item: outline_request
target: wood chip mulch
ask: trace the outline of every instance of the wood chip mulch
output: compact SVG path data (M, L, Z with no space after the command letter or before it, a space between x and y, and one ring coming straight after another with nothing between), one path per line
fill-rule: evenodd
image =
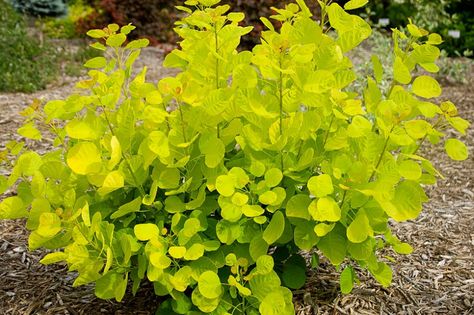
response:
M364 271L358 273L361 282L350 295L340 295L338 287L338 272L324 260L317 270L309 270L309 278L304 289L294 292L297 315L321 314L474 314L474 146L473 127L464 139L468 144L471 155L468 160L461 163L452 162L446 156L442 149L426 149L425 153L429 155L446 178L428 190L431 199L418 220L393 224L394 233L402 240L410 243L416 250L410 255L404 256L389 252L385 253L396 261L391 264L394 270L393 285L388 288L381 287ZM65 265L42 266L39 262L46 252L39 250L28 253L27 246L28 233L23 220L0 222L0 314L10 315L49 314L153 314L159 302L150 285L145 285L134 298L129 293L122 303L99 300L93 295L93 286L73 287L74 274L68 273ZM73 80L64 80L61 86L54 86L47 90L28 95L19 93L13 94L0 94L0 149L13 137L21 121L18 113L35 98L54 99L66 97L73 87ZM445 88L443 97L452 100L458 107L461 116L474 123L474 75L469 80L469 84ZM143 64L151 65L152 76L159 77L166 74L160 67L160 51L153 48L144 52Z

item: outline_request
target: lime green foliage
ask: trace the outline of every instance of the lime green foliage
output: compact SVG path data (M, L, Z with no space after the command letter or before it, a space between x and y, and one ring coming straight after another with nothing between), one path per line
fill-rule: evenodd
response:
M349 293L357 280L354 264L367 269L384 287L390 284L393 272L377 251L386 246L406 255L412 248L390 233L388 220L404 221L416 218L428 199L421 185L434 184L439 173L430 161L419 155L419 148L424 142L439 143L448 124L463 134L470 123L457 116L456 107L450 102L434 103L441 90L436 81L427 76L412 77L416 66L435 72L434 62L440 53L434 44L436 37L410 24L410 34L395 30L396 79L387 93L380 92L377 82L370 77L363 95L346 91L356 78L351 60L345 55L370 35L371 29L362 18L348 14L339 4L323 5L324 18L335 31L332 37L316 22L302 0L278 10L272 18L282 22L281 33L274 31L268 20L262 19L269 28L262 35L262 43L250 51L236 51L241 37L251 29L238 25L244 15L228 12L229 6L215 6L219 0L190 0L183 19L177 23L176 32L182 37L181 46L166 57L164 66L180 68L180 73L154 84L146 82L146 68L134 75L131 67L148 40L125 41L133 26L110 25L104 30L91 30L87 35L98 40L92 47L112 53L86 61L90 79L77 83L84 92L72 95L65 100L50 101L42 108L30 107L24 113L29 118L19 134L40 140L37 124L47 124L56 135L54 150L42 156L15 143L9 144L9 154L18 155L9 178L1 179L3 190L19 182L18 196L5 199L0 206L1 218L27 217L30 248L64 249L44 257L44 264L64 260L78 275L74 285L96 282L96 293L100 298L122 300L129 279L135 293L144 278L154 283L156 295L171 297L161 305L158 314L294 314L291 290L304 286L306 263L298 251L316 248L335 265L348 265L341 274L341 290ZM457 138L446 141L447 154L457 161L467 158L465 147ZM365 1L352 1L346 8L361 6ZM319 257L313 256L312 267L317 267ZM377 76L394 69L380 68Z
M47 83L51 81L58 72L57 57L57 53L52 46L46 45L40 42L36 37L32 36L27 33L26 24L22 16L15 12L8 1L0 0L0 32L3 36L0 36L0 72L2 75L0 82L0 91L6 91L13 92L17 91L26 92L31 92L45 87Z

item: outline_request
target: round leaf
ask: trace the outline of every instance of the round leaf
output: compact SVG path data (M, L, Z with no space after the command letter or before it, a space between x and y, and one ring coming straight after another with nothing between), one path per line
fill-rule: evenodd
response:
M348 294L352 291L353 287L354 279L354 273L353 268L349 266L344 269L340 276L340 284L341 292L344 294Z
M139 241L147 241L151 239L157 238L159 235L159 230L157 225L149 223L144 223L146 224L139 224L135 225L134 230L135 235Z
M414 161L408 160L404 160L406 161L401 162L398 167L398 170L401 176L402 176L409 180L417 180L421 177L422 173L422 171L420 165Z
M198 288L200 293L205 297L209 299L215 299L219 297L222 293L222 286L219 277L215 272L211 271L206 271L200 275L198 282Z
M100 153L95 144L90 142L80 142L70 149L67 155L67 164L76 174L85 175L98 172L101 167L101 158Z
M259 201L263 204L268 205L272 204L278 199L278 195L274 192L272 191L268 191L259 196Z
M299 194L294 196L287 202L286 209L286 215L289 217L299 218L309 220L311 217L308 211L308 206L310 205L311 201L311 200L308 195L303 194Z
M255 217L259 216L264 213L265 210L260 206L258 205L244 205L242 208L242 212L245 216L250 217Z
M439 84L434 78L427 76L419 76L414 80L412 88L413 93L417 95L427 99L437 97L441 96L442 90Z
M312 216L314 220L322 222L327 221L332 222L336 222L340 220L341 216L341 210L339 206L333 198L329 197L324 197L314 201L309 205L308 209Z
M334 189L331 177L330 176L326 174L322 174L322 175L311 177L308 181L307 185L309 190L311 194L319 198L324 197L333 193Z
M274 168L272 168L265 173L265 183L267 186L268 187L274 187L278 185L281 181L283 179L283 175L280 169Z
M360 243L366 240L368 236L373 232L370 226L368 218L363 210L359 210L355 219L351 223L347 229L347 238L353 243Z
M462 142L456 139L448 139L445 144L445 149L448 155L452 160L461 161L466 160L468 157L468 151L466 145Z
M233 195L235 190L234 189L234 182L233 178L228 175L221 175L217 177L216 182L216 188L219 193L223 196L229 197Z
M274 243L282 236L285 226L285 220L284 216L282 212L279 211L274 213L270 222L267 227L263 233L263 239L270 245Z
M186 252L186 248L183 246L171 246L168 250L169 253L171 257L178 259L183 258Z
M306 281L306 264L304 259L299 255L293 255L286 261L283 267L283 271L281 275L284 285L291 289L301 289L304 285Z

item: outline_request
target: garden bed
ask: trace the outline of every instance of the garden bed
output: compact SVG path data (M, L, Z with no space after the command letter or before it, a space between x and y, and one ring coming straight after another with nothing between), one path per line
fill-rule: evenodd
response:
M415 250L413 254L404 256L386 252L395 259L393 285L386 289L375 283L366 272L360 273L362 284L356 287L351 295L341 295L338 288L339 276L335 269L323 260L318 269L312 271L304 289L295 292L297 314L472 314L474 309L474 180L472 155L466 162L456 163L449 160L441 149L427 152L446 178L429 190L431 200L417 220L394 225L394 231L399 238L412 244ZM38 263L45 253L39 250L31 253L27 251L27 231L22 220L0 222L0 314L152 314L159 302L150 285L145 285L135 297L128 296L123 303L98 300L94 295L92 286L76 288L71 287L74 279L65 265L42 266ZM65 98L71 91L77 78L65 78L47 90L31 94L0 94L0 149L13 137L22 120L19 112L35 98L47 100ZM470 121L474 122L474 77L469 77L469 84L445 87L443 97L451 100L458 106L460 115ZM168 72L160 67L163 48L146 48L139 64L149 66L149 80L155 82ZM472 154L474 145L473 130L469 129L466 141ZM47 141L44 142L43 151L48 149Z

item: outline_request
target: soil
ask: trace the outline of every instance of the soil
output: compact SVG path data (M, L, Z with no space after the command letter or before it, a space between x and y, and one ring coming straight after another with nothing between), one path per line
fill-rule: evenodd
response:
M294 292L297 314L474 314L474 165L473 154L474 142L472 127L464 138L470 148L471 158L461 163L453 162L447 158L440 145L438 149L424 148L424 153L435 161L435 165L446 177L428 191L431 201L425 205L423 213L414 221L392 224L394 232L401 240L409 242L414 248L414 252L406 257L392 252L385 253L393 258L393 285L388 288L381 287L364 270L358 273L361 282L350 295L343 295L338 291L338 271L324 260L317 269L308 271L309 279L304 289ZM153 314L159 302L150 285L145 285L134 298L130 292L122 303L99 300L93 295L93 286L73 287L74 274L68 273L65 265L42 266L39 262L45 252L40 250L28 253L27 244L28 233L23 220L0 221L0 314ZM46 90L30 94L0 94L0 150L4 147L7 141L16 137L15 132L23 119L18 113L36 98L46 100L65 98L74 88L74 83L80 79L65 77ZM448 86L444 90L443 98L452 100L458 107L461 116L474 122L474 79L472 65L465 85ZM152 82L169 73L160 67L164 48L148 48L143 51L139 66L147 64ZM39 145L39 150L48 150L47 141Z

